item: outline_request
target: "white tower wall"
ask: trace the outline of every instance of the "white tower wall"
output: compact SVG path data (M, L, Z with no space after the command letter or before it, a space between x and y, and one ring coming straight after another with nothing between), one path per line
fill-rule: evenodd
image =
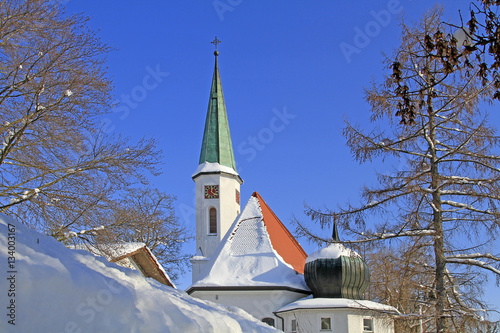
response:
M222 173L203 173L199 174L194 177L195 184L196 208L196 254L191 260L193 267L193 282L197 281L199 275L202 271L203 267L207 260L214 252L216 248L240 212L240 204L236 199L236 193L240 191L241 179L233 174ZM216 209L217 213L217 233L209 233L209 211L212 207ZM205 186L217 185L219 193L218 198L205 198Z

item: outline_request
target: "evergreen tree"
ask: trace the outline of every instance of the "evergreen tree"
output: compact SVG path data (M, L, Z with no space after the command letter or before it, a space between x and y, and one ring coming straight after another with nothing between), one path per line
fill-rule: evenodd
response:
M500 166L499 137L488 123L487 113L482 110L482 101L491 99L495 86L491 83L483 84L482 68L476 59L469 59L471 66L450 68L440 57L431 56L426 36L447 36L453 33L450 27L441 23L441 10L435 7L427 13L420 23L412 27L402 24L401 46L385 61L393 72L380 84L375 83L366 92L366 99L371 107L371 120L379 126L368 131L348 122L344 130L348 145L357 161L366 162L381 157L384 162L398 161L400 169L384 174L378 174L378 185L364 188L362 192L363 203L359 205L348 204L338 209L321 211L307 207L306 213L326 228L335 219L346 230L355 235L358 242L408 238L411 246L402 251L399 259L408 266L397 267L396 271L413 267L426 274L424 281L433 282L424 286L426 290L419 301L432 305L432 309L423 313L420 319L433 318L426 325L426 330L440 333L473 331L484 324L483 317L488 308L481 299L480 288L488 273L500 277L500 258L494 246L500 229ZM310 233L306 225L298 222L299 233L321 241L328 241ZM365 223L369 214L380 214L374 231ZM394 115L403 117L401 124L393 123ZM393 304L403 312L417 310ZM410 276L404 282L412 282Z

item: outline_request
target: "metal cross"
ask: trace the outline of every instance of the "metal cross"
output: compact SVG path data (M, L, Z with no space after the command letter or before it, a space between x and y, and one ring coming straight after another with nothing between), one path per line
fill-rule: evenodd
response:
M222 43L221 42L220 39L219 41L216 35L214 41L210 42L215 45L215 49L217 52L218 44Z

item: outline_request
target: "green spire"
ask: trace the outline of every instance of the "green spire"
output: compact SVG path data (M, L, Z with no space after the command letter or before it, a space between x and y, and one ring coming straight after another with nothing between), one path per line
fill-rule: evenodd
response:
M199 164L206 162L217 163L231 168L236 171L236 167L226 110L218 66L218 56L219 52L215 50L215 65L210 95L205 127Z

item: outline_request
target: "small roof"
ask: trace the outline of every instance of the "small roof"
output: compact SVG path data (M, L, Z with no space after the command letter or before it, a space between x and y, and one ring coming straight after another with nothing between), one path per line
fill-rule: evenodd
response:
M397 309L391 306L367 300L357 300L342 298L313 298L312 295L288 304L276 311L276 313L280 313L297 310L310 309L333 309L335 308L340 309L344 308L366 310L390 313L400 313Z
M215 53L215 65L212 82L207 113L199 163L200 165L206 162L213 163L218 163L223 166L229 167L236 172L236 166L231 139L225 103L220 76L218 66L218 52Z
M301 291L310 292L304 281L303 272L307 255L300 245L276 216L258 193L254 192L240 215L229 229L226 235L217 248L207 264L200 280L194 283L186 292L190 293L196 289L219 287L237 287L266 288L273 287L288 288Z
M130 242L128 243L123 243L101 244L99 246L95 246L88 244L78 244L74 246L70 246L70 248L86 250L95 255L104 256L108 261L122 265L121 261L128 258L133 261L136 266L144 276L152 278L165 285L175 288L176 287L156 257L144 243L140 242Z

